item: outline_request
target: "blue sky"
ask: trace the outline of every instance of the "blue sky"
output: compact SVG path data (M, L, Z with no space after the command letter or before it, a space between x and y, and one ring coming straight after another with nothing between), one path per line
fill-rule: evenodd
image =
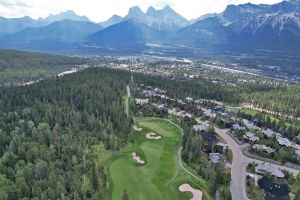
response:
M228 4L238 4L250 2L255 3L273 4L282 1L280 0L0 0L0 16L12 18L13 17L22 17L26 15L33 18L46 17L51 13L55 14L67 10L74 10L77 14L86 16L96 22L104 21L112 15L115 14L123 16L127 14L129 8L133 6L140 6L142 10L146 11L149 6L152 6L158 9L162 8L166 5L170 6L184 17L190 20L198 17L204 14L215 12L222 12Z

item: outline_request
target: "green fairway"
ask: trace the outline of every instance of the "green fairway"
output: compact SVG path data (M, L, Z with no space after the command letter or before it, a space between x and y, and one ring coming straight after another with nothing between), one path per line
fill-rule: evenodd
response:
M177 157L176 156L181 143L181 130L170 122L160 119L140 119L136 121L136 125L143 128L142 132L133 131L131 135L134 144L123 150L122 153L116 156L109 161L107 165L109 176L110 181L111 179L110 198L114 200L122 200L124 194L124 190L126 190L130 200L169 200L179 200L190 199L193 195L190 193L182 193L178 191L179 184L188 183L197 189L200 189L203 193L204 199L211 199L207 192L207 186L204 181L197 180L184 172L179 166ZM139 164L132 160L131 153L135 152L147 163L143 164ZM151 140L146 138L146 134L150 132L154 132L163 137L162 139L156 140Z

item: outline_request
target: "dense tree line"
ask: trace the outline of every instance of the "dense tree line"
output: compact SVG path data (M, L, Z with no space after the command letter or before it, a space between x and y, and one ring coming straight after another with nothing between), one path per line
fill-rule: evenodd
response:
M80 58L63 56L58 56L34 53L10 50L0 50L0 85L6 85L22 83L36 80L41 79L55 75L59 73L81 65L89 64L92 62L89 60Z
M217 191L219 191L220 199L225 200L231 200L231 194L229 190L230 180L230 173L226 173L224 170L224 163L217 164L219 165L214 165L210 162L209 162L207 154L203 152L204 142L199 136L198 134L194 132L192 128L186 124L183 126L184 134L183 141L182 143L183 147L182 156L183 160L187 163L202 177L208 182L209 187L209 191L213 197L215 196ZM213 133L214 130L211 126L208 130L209 133Z
M135 80L138 83L148 85L155 86L168 91L168 95L174 98L184 98L188 96L199 98L216 100L235 105L246 102L253 104L257 107L263 108L274 112L274 114L280 115L290 115L296 117L300 117L300 85L271 84L265 83L250 83L234 86L216 84L206 81L200 77L200 78L193 80L172 80L168 78L154 76L150 76L139 74L135 74Z
M106 185L106 178L102 167L95 163L92 155L88 154L91 145L102 143L107 149L117 150L125 144L130 130L130 122L125 115L122 103L122 97L126 92L126 85L129 81L130 74L122 71L103 69L90 68L79 73L59 78L55 78L39 82L33 85L17 87L0 88L0 197L5 200L30 199L101 199L101 193Z

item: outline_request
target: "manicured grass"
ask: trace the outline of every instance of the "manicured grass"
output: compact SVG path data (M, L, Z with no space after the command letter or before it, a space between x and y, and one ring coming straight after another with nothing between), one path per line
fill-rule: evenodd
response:
M176 126L165 120L148 118L146 119L140 119L136 120L136 125L143 128L142 132L133 131L131 135L134 144L125 149L118 155L109 160L106 165L111 183L110 190L110 198L114 200L121 200L126 189L130 200L169 200L179 200L190 199L193 194L179 192L178 188L180 184L187 183L200 190L204 193L204 200L208 200L212 199L207 192L207 186L204 181L197 180L184 172L179 166L177 157L177 152L181 144L181 132ZM146 165L141 165L134 162L131 158L131 152L137 152L142 159L146 161ZM162 136L162 139L158 140L147 140L145 135L150 132L154 132Z

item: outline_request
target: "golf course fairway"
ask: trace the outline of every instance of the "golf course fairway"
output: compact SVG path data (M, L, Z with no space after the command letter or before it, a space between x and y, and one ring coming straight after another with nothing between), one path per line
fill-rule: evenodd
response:
M107 167L110 181L111 182L110 191L110 199L117 200L121 200L124 198L124 194L127 193L129 200L177 200L192 199L192 193L188 192L180 192L178 188L182 184L187 183L203 192L203 199L208 200L212 199L207 192L208 188L204 181L198 180L193 177L180 168L177 156L177 152L181 145L181 130L169 121L163 119L151 118L135 119L135 125L143 129L140 131L135 131L133 130L130 136L133 144L124 149L120 154L111 159ZM153 140L146 138L146 133L154 132L162 137L161 139ZM146 162L143 164L137 163L132 158L132 153L137 153L140 158Z

